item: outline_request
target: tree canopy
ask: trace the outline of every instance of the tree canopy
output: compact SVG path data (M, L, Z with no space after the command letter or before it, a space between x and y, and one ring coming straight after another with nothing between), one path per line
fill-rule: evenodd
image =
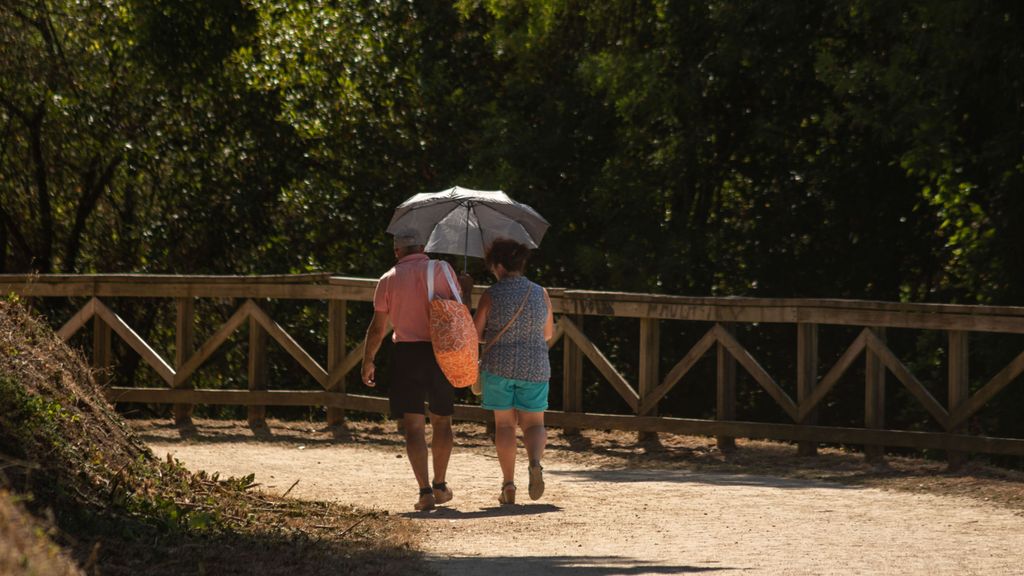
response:
M382 230L393 206L412 193L460 185L503 189L545 214L555 224L537 259L541 280L556 285L697 294L808 295L975 302L1018 303L1024 281L1018 229L1024 156L1024 49L1021 7L1003 2L840 1L813 3L524 0L405 2L228 0L208 4L171 0L11 0L0 7L0 196L0 269L7 271L295 272L317 270L371 275L388 262Z

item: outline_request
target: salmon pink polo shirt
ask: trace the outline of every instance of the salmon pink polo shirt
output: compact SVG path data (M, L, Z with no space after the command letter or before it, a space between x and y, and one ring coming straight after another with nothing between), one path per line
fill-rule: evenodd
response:
M400 259L397 264L380 278L374 294L374 312L387 313L394 329L393 342L415 342L430 341L429 320L429 306L426 277L429 259L426 254L419 253L408 255ZM451 266L445 261L438 261L435 265L435 298L454 299L443 269Z

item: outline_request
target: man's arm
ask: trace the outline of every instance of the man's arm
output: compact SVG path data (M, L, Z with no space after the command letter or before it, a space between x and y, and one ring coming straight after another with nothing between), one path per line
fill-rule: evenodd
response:
M371 388L376 385L375 378L375 370L374 359L381 345L384 338L389 331L389 315L385 312L375 311L372 319L366 333L361 375L363 383Z

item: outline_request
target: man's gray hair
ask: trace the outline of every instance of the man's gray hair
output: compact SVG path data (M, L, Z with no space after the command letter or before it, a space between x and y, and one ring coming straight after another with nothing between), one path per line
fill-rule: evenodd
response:
M409 230L402 230L394 232L394 248L405 248L413 246L423 246L424 242L415 231Z

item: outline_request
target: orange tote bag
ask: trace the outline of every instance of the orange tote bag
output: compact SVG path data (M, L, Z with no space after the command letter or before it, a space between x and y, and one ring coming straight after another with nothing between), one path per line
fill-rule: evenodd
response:
M435 357L442 371L451 384L458 389L471 386L478 379L478 364L479 342L477 332L468 308L463 304L450 267L447 263L440 263L455 300L435 298L434 287L435 261L431 260L428 265L427 279L431 341Z

